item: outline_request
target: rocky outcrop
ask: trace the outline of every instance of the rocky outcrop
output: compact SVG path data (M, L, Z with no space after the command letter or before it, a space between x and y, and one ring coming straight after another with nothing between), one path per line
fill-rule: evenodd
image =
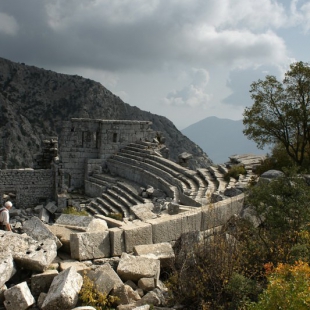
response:
M77 76L71 76L13 62L0 57L0 128L2 135L0 142L0 159L2 168L32 167L35 154L41 152L41 139L46 136L53 137L59 135L61 128L61 122L74 117L79 118L126 120L136 120L151 121L154 130L162 133L166 140L166 144L170 151L170 156L174 161L178 161L178 154L185 152L193 154L193 158L189 160L189 164L192 168L199 167L207 167L211 161L201 148L184 136L167 118L144 111L125 103L99 83Z

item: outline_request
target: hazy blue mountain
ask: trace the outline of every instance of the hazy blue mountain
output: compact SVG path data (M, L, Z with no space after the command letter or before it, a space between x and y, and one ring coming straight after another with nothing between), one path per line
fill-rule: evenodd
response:
M268 150L259 150L254 142L247 139L242 132L244 128L242 120L237 121L226 119L222 119L215 117L208 117L180 131L184 134L184 135L197 144L206 152L211 160L216 164L220 164L228 161L230 156L236 154L266 154Z

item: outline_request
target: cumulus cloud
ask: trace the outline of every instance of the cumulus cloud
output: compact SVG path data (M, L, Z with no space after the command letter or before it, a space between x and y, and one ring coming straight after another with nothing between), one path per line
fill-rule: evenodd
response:
M18 31L18 24L13 16L8 15L4 13L0 12L0 33L2 33L6 35L11 35L9 36L15 35Z
M168 105L182 106L197 107L202 106L203 108L207 104L211 97L211 95L206 92L206 87L209 81L209 74L206 70L202 69L192 69L193 75L191 83L180 90L175 90L169 93L163 100L164 103Z

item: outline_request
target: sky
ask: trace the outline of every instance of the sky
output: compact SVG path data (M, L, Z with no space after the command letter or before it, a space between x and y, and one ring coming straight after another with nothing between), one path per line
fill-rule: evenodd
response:
M310 1L298 0L142 0L0 0L0 57L66 74L76 74L99 82L130 105L167 117L181 130L209 116L240 120L245 107L249 107L253 104L249 92L251 83L263 78L268 74L275 75L280 81L292 62L301 61L308 62L310 55Z

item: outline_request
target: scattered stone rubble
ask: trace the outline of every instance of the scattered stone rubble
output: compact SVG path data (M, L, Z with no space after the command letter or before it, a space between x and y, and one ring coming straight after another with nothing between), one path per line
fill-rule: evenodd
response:
M103 293L119 297L117 310L134 309L139 310L150 309L150 304L155 309L167 309L167 290L160 279L160 272L174 260L173 243L183 234L198 231L197 240L205 239L209 228L225 226L229 216L235 213L240 214L243 205L242 198L228 198L229 212L225 213L225 206L223 201L214 204L212 214L208 207L196 208L185 208L168 199L162 198L162 191L148 186L140 193L157 200L149 200L131 207L136 219L129 221L119 221L99 215L95 217L59 214L63 207L53 202L25 210L12 208L10 211L13 227L18 233L0 231L0 300L6 309L41 309L45 310L58 309L93 309L95 308L79 305L78 295L83 283L83 276L87 275L95 284L96 288ZM240 186L225 186L226 197L234 196L241 197L242 190L249 179L239 179ZM232 157L231 164L242 164L242 160L249 160L248 158ZM218 197L222 194L219 180ZM211 224L205 223L208 218L213 219ZM239 188L240 192L228 193L232 191ZM156 213L156 207L161 210ZM231 239L227 234L227 241Z

